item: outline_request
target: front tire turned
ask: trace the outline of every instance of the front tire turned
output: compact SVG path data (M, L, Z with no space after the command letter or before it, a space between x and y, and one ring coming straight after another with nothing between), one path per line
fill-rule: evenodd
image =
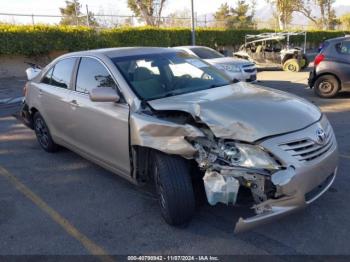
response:
M158 152L154 152L153 172L155 184L162 216L169 225L177 226L186 224L191 220L195 211L195 198L188 164L185 159L178 156L173 156Z

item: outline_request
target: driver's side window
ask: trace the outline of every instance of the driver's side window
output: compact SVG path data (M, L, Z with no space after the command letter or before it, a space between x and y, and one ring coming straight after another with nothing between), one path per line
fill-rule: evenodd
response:
M112 77L108 71L100 62L93 58L83 57L80 62L77 74L76 85L76 91L83 93L89 93L92 89L100 87L110 87L117 90L117 86Z

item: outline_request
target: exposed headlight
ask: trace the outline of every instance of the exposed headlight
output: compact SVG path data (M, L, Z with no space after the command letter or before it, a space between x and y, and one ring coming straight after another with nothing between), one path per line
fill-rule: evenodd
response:
M222 69L226 71L237 73L242 71L241 70L240 67L232 64L221 64L223 65L218 66Z
M233 165L238 166L250 168L263 169L279 169L280 165L266 152L258 146L246 144L236 143L230 143L221 146L221 157L222 157Z

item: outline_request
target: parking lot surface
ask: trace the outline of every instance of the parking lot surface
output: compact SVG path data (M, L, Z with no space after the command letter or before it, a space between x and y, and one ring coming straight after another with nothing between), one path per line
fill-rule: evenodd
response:
M319 106L328 117L333 126L339 145L341 155L338 176L333 186L317 201L304 210L275 222L238 235L233 234L235 218L239 217L240 210L231 207L200 205L193 220L188 226L181 228L171 227L162 220L156 199L150 191L144 188L139 188L69 151L64 149L55 154L45 153L39 146L35 138L34 132L25 127L11 114L15 112L16 107L6 111L0 108L0 181L0 255L13 254L124 254L209 254L214 255L237 254L272 254L349 255L350 201L349 187L350 179L348 172L350 168L350 94L341 94L338 98L325 100L315 97L313 91L306 88L308 72L290 73L275 71L267 71L258 73L259 85L287 91L303 97Z

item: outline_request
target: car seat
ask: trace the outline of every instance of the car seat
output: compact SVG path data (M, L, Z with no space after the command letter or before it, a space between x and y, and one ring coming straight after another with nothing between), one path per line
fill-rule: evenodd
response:
M163 93L164 91L159 80L159 76L155 75L152 71L145 67L139 67L135 69L133 79L134 81L131 82L132 86L135 88L135 92L142 97L146 99L149 98L155 97L159 94Z

